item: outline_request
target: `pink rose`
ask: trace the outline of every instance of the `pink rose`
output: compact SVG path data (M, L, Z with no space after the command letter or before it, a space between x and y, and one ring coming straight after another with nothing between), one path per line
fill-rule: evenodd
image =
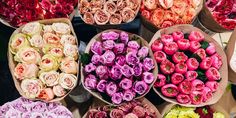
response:
M196 79L192 81L191 84L193 88L193 90L198 91L199 91L203 90L205 86L203 82L200 80Z
M128 78L132 76L133 76L134 72L133 68L132 68L129 66L125 64L124 67L123 65L121 71L124 76Z
M100 80L97 85L97 87L96 87L99 92L105 92L106 88L107 81L105 80Z
M142 70L143 66L141 63L139 63L133 66L134 76L140 76L142 73L143 68Z
M123 100L128 101L132 101L133 100L135 96L135 92L134 92L130 90L126 90L123 94Z
M155 68L153 59L149 58L145 58L143 61L143 67L144 71L149 71Z
M141 47L140 46L137 41L129 41L128 43L128 47L133 49L137 50Z
M129 40L129 37L128 33L124 32L121 32L120 35L120 39L122 43L127 44Z
M132 82L133 84L132 80L131 80L127 78L124 78L120 81L119 86L120 87L123 89L127 90L131 88L132 86Z
M119 109L112 109L109 115L111 118L123 118L124 114L125 115L123 111Z
M105 50L109 50L113 49L114 45L115 47L115 42L112 40L107 40L103 42L102 45Z
M210 67L205 73L206 76L208 80L212 81L219 80L220 80L220 75L219 71L215 68L214 67Z
M139 48L138 55L139 57L144 58L147 56L148 56L149 51L148 47L145 46L143 47L140 49Z
M96 65L99 64L101 56L97 54L94 54L92 57L91 62Z
M101 66L103 65L99 66L96 68L96 74L100 77L98 78L103 78L107 75L105 74L108 74L108 68L105 66Z
M217 89L219 85L219 83L215 81L209 81L205 83L206 87L210 88L212 92L215 92Z
M161 87L165 85L166 83L166 77L162 74L158 74L157 77L155 84L154 82L154 87Z
M102 62L105 64L109 65L113 64L115 59L115 55L112 51L108 50L101 56L102 58Z
M112 94L112 98L111 99L114 104L120 104L122 102L123 98L123 94L120 92L118 93L116 93Z
M115 54L120 54L124 52L125 50L125 44L121 43L117 43L116 45L115 43L114 49L113 49Z
M14 70L14 75L15 75L17 79L21 80L25 78L28 78L37 77L38 71L39 70L37 65L33 64L18 63Z
M212 63L212 67L215 67L216 69L220 69L220 67L221 67L223 63L222 62L222 57L217 53L213 55L212 54L211 58L213 62Z
M117 65L116 65L112 66L112 67L110 71L110 77L115 80L120 79L121 79L122 75L121 71L121 67Z
M111 96L118 91L118 88L116 84L112 82L111 82L107 84L106 89L106 93L110 96Z
M102 43L98 41L97 41L93 43L90 48L91 48L91 51L95 54L102 55Z
M103 32L101 35L102 40L115 40L119 38L119 34L113 31L108 31L110 32Z
M125 56L121 55L118 55L116 58L116 62L118 65L123 66L126 62Z
M209 43L209 45L206 49L206 53L209 55L213 55L216 51L215 45L213 43Z
M94 116L94 118L106 118L107 117L107 113L103 111L101 111L97 112Z
M126 115L122 118L138 118L138 116L133 113L130 113Z
M143 95L146 91L147 93L148 88L149 88L147 84L143 81L137 81L135 84L133 90L134 88L134 91L140 95Z
M203 95L203 102L205 102L213 97L213 95L211 89L208 87L204 87L202 91Z
M53 87L53 92L56 96L60 97L65 95L66 93L66 92L62 86L58 85L54 86Z
M94 65L92 64L94 63L89 63L91 64L86 65L84 69L86 73L91 73L91 72L96 70L96 66Z
M144 79L142 80L148 84L150 84L154 81L154 77L153 73L148 72L144 72L143 75L142 79Z
M91 74L89 75L85 78L84 84L86 88L91 89L96 89L97 84L97 80L95 76Z
M138 64L140 60L139 59L136 55L135 53L129 52L126 56L126 61L129 65L133 65Z
M145 110L143 107L139 106L135 106L132 111L132 114L133 112L136 116L140 117L144 117L145 115L146 108Z

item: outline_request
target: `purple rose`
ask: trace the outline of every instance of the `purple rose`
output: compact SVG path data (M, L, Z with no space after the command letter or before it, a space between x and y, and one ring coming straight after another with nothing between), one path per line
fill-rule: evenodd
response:
M102 55L102 43L98 41L97 41L93 43L90 48L91 48L91 51L95 54Z
M22 117L23 118L31 118L31 112L23 112Z
M145 58L143 61L143 67L144 71L149 71L153 69L154 69L155 65L154 67L154 63L153 59L149 58Z
M48 112L44 114L46 118L54 118L59 116L53 113Z
M126 64L124 66L123 64L121 71L124 76L128 78L132 76L134 73L134 72L133 68L132 68Z
M121 71L121 67L117 65L116 65L112 66L112 67L110 71L110 77L114 80L121 79L122 75Z
M138 57L137 57L135 53L129 52L126 56L126 62L130 65L135 65L139 63L140 61Z
M134 48L127 47L126 53L127 52L128 53L133 52L131 53L137 54L138 52L138 50L136 49L132 49Z
M15 109L21 112L27 112L27 109L23 103L19 101L13 101L12 103L11 101L11 106ZM17 98L17 100L18 100L18 99Z
M144 72L143 74L143 78L142 78L144 82L148 83L146 84L150 84L154 81L154 77L153 73L148 72Z
M48 110L45 108L47 108L46 105L47 107L46 103L38 101L33 103L32 102L32 106L31 111L36 112L42 112L42 113Z
M121 66L122 66L126 63L125 56L124 55L120 55L116 57L116 63Z
M18 111L14 109L8 109L10 110L6 111L6 115L5 113L4 118L21 118L21 114L20 111Z
M49 110L47 111L50 111L56 108L60 105L62 104L55 102L50 102L48 105L47 109Z
M118 88L116 84L112 82L111 81L108 85L107 83L106 89L106 93L110 96L111 96L115 93L117 92Z
M125 49L125 45L122 43L119 43L115 44L114 50L113 48L115 54L119 54L123 53Z
M105 66L98 66L96 69L96 73L99 77L100 78L106 79L103 77L105 77L107 73L108 75L108 68Z
M148 89L148 84L147 86L146 82L142 81L137 81L139 82L136 82L133 89L134 89L134 91L140 95L143 95Z
M105 80L100 80L97 85L97 90L100 92L105 92L107 81Z
M57 108L51 111L49 112L51 112L57 115L57 116L61 116L63 118L71 118L74 116L72 114L66 107L62 106L58 106Z
M107 40L102 43L104 49L109 50L113 49L114 45L115 47L115 42L112 40Z
M134 49L138 50L140 47L140 46L137 41L129 41L128 43L128 47Z
M119 34L113 31L108 31L110 32L103 32L101 35L102 40L115 40L119 38Z
M136 76L140 76L142 73L142 71L143 65L140 63L137 64L133 66L134 75Z
M99 64L101 56L97 54L94 54L92 57L91 62L96 65Z
M96 89L97 81L96 77L93 75L92 74L88 75L85 79L84 86L89 89L92 89L90 90Z
M123 98L123 94L120 92L118 93L116 93L112 94L112 98L111 99L114 104L120 104L122 102Z
M30 100L26 98L22 97L21 96L19 100L21 100L18 102L22 102L24 104L29 104L33 102L33 101ZM17 98L17 100L18 100L18 99Z
M6 114L6 112L12 107L8 104L3 104L5 105L1 106L0 113L5 114Z
M112 109L109 115L110 117L111 118L123 118L124 114L125 115L123 111L119 109Z
M120 35L120 39L122 43L127 44L129 40L129 37L128 33L124 32L121 32Z
M91 73L91 72L96 70L96 66L94 65L92 64L94 63L88 63L90 64L86 65L84 69L86 73Z
M147 56L148 56L149 51L148 47L145 46L143 47L140 49L139 48L138 55L139 57L143 58Z
M135 96L135 92L134 92L130 90L126 90L123 94L123 100L128 101L132 101L133 100Z
M31 118L44 118L44 115L42 113L36 112L31 112Z
M132 86L132 80L128 79L129 78L125 78L121 80L119 84L119 87L126 90L131 88Z
M113 64L115 59L115 55L112 51L108 50L102 55L102 60L103 64L112 65Z

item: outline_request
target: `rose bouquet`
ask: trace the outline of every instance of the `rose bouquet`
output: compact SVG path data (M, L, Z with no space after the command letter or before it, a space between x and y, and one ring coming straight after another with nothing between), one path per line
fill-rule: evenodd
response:
M111 25L117 25L123 23L127 23L133 21L137 14L139 10L140 6L141 0L90 0L79 0L79 12L81 16L81 17L85 23L93 25L93 24L100 25L110 24Z
M6 103L2 106L0 106L0 117L3 118L60 118L72 118L73 116L71 112L65 107L63 106L59 103L53 103L55 102L50 103L46 103L39 101L37 101L35 102L25 98L21 97L11 102Z
M52 19L50 20L45 20L33 22L28 23L23 26L19 28L13 33L9 42L9 46L8 57L10 70L17 89L21 95L27 98L43 100L52 102L57 101L62 99L75 87L77 83L78 65L77 61L78 55L78 46L77 39L72 26L68 19Z
M190 25L179 25L168 28L161 30L156 33L152 39L150 43L155 58L157 63L160 70L158 74L157 79L154 85L154 90L164 99L169 102L180 104L184 106L202 106L216 103L222 95L226 87L227 83L227 66L226 57L223 51L217 42L209 36L200 30Z
M157 29L165 28L177 24L188 24L192 23L194 19L200 11L202 7L202 0L143 0L142 3L140 10L141 11L142 21L149 27L154 27Z
M105 102L109 104L119 104L125 101L130 101L136 98L144 96L150 89L154 83L155 79L157 75L157 67L153 57L153 55L146 41L137 35L118 30L106 30L93 38L88 45L85 52L90 54L85 54L89 57L85 60L88 62L81 62L84 64L81 70L81 76L83 86L92 94Z
M74 8L77 6L78 0L4 0L0 1L0 18L2 18L0 21L9 26L14 27L18 27L29 22L38 20L56 18L67 18L71 17L71 20L74 14Z
M146 99L145 98L142 100L136 100L124 103L118 106L108 106L110 105L102 106L90 109L83 117L84 118L144 118L142 117L149 118L161 118L161 116L159 112L158 111L155 106Z

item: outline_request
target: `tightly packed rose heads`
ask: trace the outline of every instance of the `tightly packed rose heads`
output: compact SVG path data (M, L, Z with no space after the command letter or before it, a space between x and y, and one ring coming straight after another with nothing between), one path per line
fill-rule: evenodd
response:
M207 0L205 4L208 9L212 14L212 15L217 22L223 27L229 30L233 30L235 28L236 24L236 4L234 0Z
M104 25L107 24L116 25L118 24L131 22L135 18L140 7L141 0L80 0L79 3L79 11L82 18L85 23L90 24Z
M42 20L42 19L61 18L68 18L70 14L74 11L74 7L76 7L78 2L78 0L3 0L1 1L0 2L0 18L2 18L6 21L12 26L14 27L18 27L31 21Z
M151 48L154 53L154 57L160 69L157 79L154 85L155 88L162 93L165 97L170 98L174 98L178 103L183 104L189 104L198 105L205 102L209 101L218 88L221 77L219 70L222 65L222 59L220 55L216 52L216 48L213 43L209 43L204 40L204 35L199 31L192 31L188 34L189 33L184 33L180 31L176 31L170 34L163 34L151 44Z
M16 81L20 83L20 88L24 97L35 99L39 99L47 101L50 101L55 99L64 97L69 91L75 87L77 83L78 63L77 64L78 57L78 53L77 40L73 33L69 24L62 22L57 22L50 24L45 25L38 22L32 22L27 24L16 30L16 32L12 36L9 43L9 47L12 58L10 61L14 60L13 73L12 73Z
M142 3L140 10L141 12L142 17L143 17L149 22L150 22L158 28L164 28L172 26L176 24L190 24L198 13L196 12L199 12L199 6L201 6L201 0L143 0Z
M135 35L126 33L126 32L117 30L113 31L109 30L97 35L97 39L93 39L91 44L89 48L89 58L87 59L92 59L84 64L83 75L84 75L83 86L91 92L97 92L103 96L102 99L108 103L119 104L125 101L130 101L136 98L136 97L145 95L150 89L154 82L156 74L154 74L155 65L156 65L155 61L151 55L152 55L149 48L147 44L145 44L144 40L139 37Z
M73 116L71 112L65 107L62 105L61 104L52 102L53 103L46 103L39 101L37 101L35 102L25 98L21 97L11 102L6 103L2 106L0 106L0 117L3 118L14 118L12 117L19 118L56 118L60 117L67 118L72 118Z

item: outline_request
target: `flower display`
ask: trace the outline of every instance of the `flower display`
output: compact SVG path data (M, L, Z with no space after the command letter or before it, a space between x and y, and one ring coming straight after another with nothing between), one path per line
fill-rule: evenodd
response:
M18 29L20 33L15 33L9 42L10 50L13 57L13 61L17 63L14 68L13 74L19 84L22 91L22 96L27 98L38 99L48 101L63 97L71 90L76 86L78 78L76 76L78 72L78 50L76 38L72 33L69 24L59 22L45 25L41 23L37 22L33 22L28 24Z
M50 103L46 103L39 101L34 102L28 99L22 97L10 102L8 102L4 104L4 105L0 107L0 117L5 117L10 118L14 117L21 118L33 118L37 117L41 118L46 117L54 118L58 118L59 116L65 118L72 118L73 116L71 112L65 107L63 106L59 103L53 103L55 102Z
M55 1L47 0L34 0L30 1L26 0L22 1L21 0L11 1L6 1L4 0L0 2L0 17L6 21L12 26L15 27L19 27L29 22L38 20L56 18L69 18L69 16L74 10L78 3L78 0L53 0Z
M151 45L157 63L160 69L158 74L156 83L154 84L154 88L161 93L164 97L174 99L180 104L184 104L199 105L208 101L212 99L214 94L217 90L221 77L219 70L222 65L222 59L220 55L216 51L215 45L204 40L204 35L199 31L192 31L188 33L184 33L180 31L176 31L170 34L162 34L160 38L156 39ZM161 46L163 44L162 48L156 48ZM187 41L181 41L185 39Z
M79 0L79 12L82 18L85 23L93 25L93 24L102 25L108 24L115 25L123 23L127 23L133 21L134 17L135 18L140 6L141 0L117 0L113 1L107 0L98 0L94 1L84 0Z
M103 95L101 99L105 99L107 103L120 104L126 101L130 101L138 97L146 94L150 89L156 78L154 74L154 69L156 69L154 60L151 56L149 47L143 44L143 39L135 35L129 34L123 31L109 30L97 35L98 39L94 40L89 47L89 52L90 60L84 63L83 70L84 77L83 84L90 92Z
M160 28L164 28L172 26L176 24L190 24L198 13L199 12L199 8L201 5L202 0L143 0L140 9L142 17L146 20L154 25L155 27Z

